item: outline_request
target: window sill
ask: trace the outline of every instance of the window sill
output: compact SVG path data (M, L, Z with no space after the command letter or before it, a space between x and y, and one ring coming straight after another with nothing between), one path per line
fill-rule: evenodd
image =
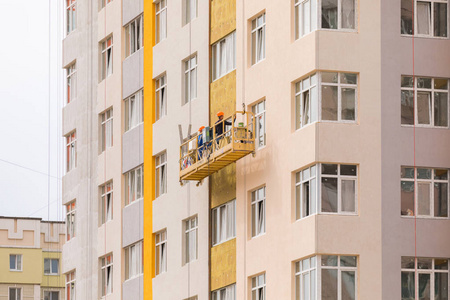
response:
M143 276L143 273L142 273L135 275L129 278L124 281L125 282L132 281L130 280L136 279Z
M401 218L409 219L413 219L418 218L416 219L433 220L447 220L450 218L448 217L443 217L427 216L415 216L401 215Z
M249 67L253 67L259 64L264 61L265 61L266 57L264 57L264 58L260 60L257 62L256 62Z
M438 37L426 35L415 35L405 34L401 34L401 37L410 38L417 38L432 39L443 40L447 40L450 38L448 37Z
M408 128L412 128L416 127L417 128L434 129L447 129L450 127L446 126L437 126L421 124L409 125L411 124L401 124L401 127Z
M228 239L224 240L212 245L212 247L214 247L222 244L231 240L235 239L237 237L235 236L232 237Z
M126 204L125 204L124 208L127 207L128 207L134 204L139 202L139 201L143 200L142 196L141 198L135 199L135 200L130 202Z
M358 216L358 213L354 212L321 212L317 214L320 215L324 215L341 216Z
M320 28L316 30L318 31L335 32L352 33L358 33L358 30L356 29L340 29L336 28L338 29L324 28Z
M60 276L60 274L48 274L44 273L44 276Z
M265 232L259 234L258 235L252 236L250 240L252 240L265 235L267 233Z
M229 74L236 70L236 68L232 69L226 73L215 79L210 83L214 83L214 82L219 80Z
M23 270L19 270L11 269L8 271L13 272L23 272Z

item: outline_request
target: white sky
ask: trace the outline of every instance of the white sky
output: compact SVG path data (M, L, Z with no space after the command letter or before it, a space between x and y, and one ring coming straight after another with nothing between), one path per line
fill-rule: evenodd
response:
M47 176L3 162L7 161L47 174L48 165L49 75L49 4L48 0L0 0L0 216L41 217L46 221L48 217L47 203L48 201ZM58 151L62 154L62 139L57 142L60 125L58 121L60 106L57 93L62 93L62 82L57 83L58 75L62 76L59 54L61 44L58 32L58 15L62 18L57 6L61 6L63 1L51 0L52 29L51 36L51 90L50 115L51 119L50 150L51 175L55 177L59 175L58 168L62 161L58 165ZM50 220L63 220L63 210L59 199L61 185L57 178L50 178Z

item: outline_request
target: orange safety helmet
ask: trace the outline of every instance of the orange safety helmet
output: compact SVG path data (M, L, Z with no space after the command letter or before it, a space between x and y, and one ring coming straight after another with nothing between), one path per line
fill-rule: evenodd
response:
M220 110L217 114L218 117L223 116L224 116L224 113L221 111Z
M198 131L201 132L205 127L206 126L201 126Z

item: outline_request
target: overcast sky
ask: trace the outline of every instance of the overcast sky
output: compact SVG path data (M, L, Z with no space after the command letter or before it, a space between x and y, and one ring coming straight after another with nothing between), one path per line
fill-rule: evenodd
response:
M63 1L51 0L51 25L52 31L50 35L51 47L51 71L49 77L49 7L48 0L33 1L29 0L0 0L0 216L39 217L48 220L47 204L50 200L50 220L63 220L63 215L58 191L61 187L61 180L55 177L62 175L57 171L63 160L58 163L58 158L62 153L62 140L57 141L60 134L59 111L63 101L57 97L58 93L62 94L62 76L60 62L61 37L58 33L58 7ZM50 148L48 144L49 101L49 82L51 83L50 104L50 119L51 123ZM48 190L48 153L50 149L50 190ZM29 170L15 165L21 166L34 170Z

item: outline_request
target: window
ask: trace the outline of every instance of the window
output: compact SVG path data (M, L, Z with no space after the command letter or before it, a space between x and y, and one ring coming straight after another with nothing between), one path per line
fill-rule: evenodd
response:
M125 26L125 34L126 40L125 38L126 48L125 57L129 56L140 49L143 45L143 20L142 16L139 16L139 17L130 22L129 24Z
M109 3L113 1L111 0L100 0L100 9L104 7Z
M184 221L185 237L185 259L186 263L192 262L193 261L197 259L198 247L197 249L198 237L198 223L197 216L191 218Z
M22 271L22 255L20 254L10 254L10 271Z
M322 299L352 300L356 300L356 289L357 267L357 256L352 256L320 255L321 267L321 289Z
M107 147L108 148L113 146L113 109L111 108L102 113L101 116L101 152L105 151Z
M155 169L156 187L155 191L156 193L155 197L158 197L167 192L167 161L166 152L163 153L155 157L155 163L156 167Z
M295 28L295 40L317 29L317 0L295 0L294 8Z
M295 84L295 125L296 130L306 125L317 121L318 117L318 96L317 79L317 75L315 74L296 83Z
M100 187L101 196L100 199L100 208L99 210L101 215L100 216L101 225L113 219L113 184L112 182L108 182Z
M213 246L222 243L235 237L236 235L236 224L235 211L236 199L229 202L216 208L212 209L212 238Z
M76 277L76 273L77 272L73 271L67 274L66 275L66 300L74 300L76 299L75 294L76 289L75 288Z
M135 127L143 122L143 91L141 90L134 94L129 97L130 98L125 99L125 132Z
M185 74L184 87L184 101L183 105L196 98L197 98L197 57L196 55L184 61L184 70Z
M213 291L212 294L212 300L235 300L236 298L236 286L237 285L234 284L230 285L221 289Z
M76 63L72 64L66 68L66 104L67 104L74 100L76 96Z
M266 145L266 134L265 113L265 100L264 100L252 106L252 111L254 115L255 118L256 134L255 138L256 142L256 148L260 148Z
M76 166L76 133L75 131L66 136L66 171L68 172L75 168Z
M156 9L155 7L156 17L156 34L155 39L156 44L158 43L167 37L167 11L166 0L160 0L159 2L155 3Z
M59 300L59 292L57 291L44 291L44 300Z
M356 213L356 198L357 176L357 166L355 165L321 164L321 212L326 213Z
M252 20L251 43L251 47L252 55L251 53L252 61L252 65L257 63L265 58L265 12L263 14Z
M321 119L327 121L340 121L338 122L352 121L356 121L357 74L348 73L326 72L321 72Z
M427 127L448 127L448 79L434 78L403 76L401 78L401 125L415 125Z
M316 278L316 256L304 259L295 263L295 300L316 300L317 289ZM330 299L336 299L334 296Z
M236 31L230 34L224 38L213 45L212 46L212 77L213 81L221 77L230 72L236 68Z
M11 288L10 286L9 291L9 300L22 300L21 293L22 295L22 289L20 288Z
M142 242L139 242L126 248L125 249L125 279L127 280L142 274L143 270L143 263Z
M76 229L76 202L74 201L66 205L66 228L67 232L66 233L67 241L75 237Z
M139 200L143 198L143 170L142 166L125 173L125 205L127 205L137 200Z
M59 273L59 259L55 259L45 258L44 261L44 274L47 275L58 275Z
M352 30L356 28L356 0L321 0L321 28L325 29Z
M76 29L76 0L66 0L66 21L67 25L66 30L67 30L67 34L71 33L72 31Z
M402 300L427 299L433 300L444 299L448 299L448 259L434 258L427 258L401 257L401 292Z
M100 81L111 75L113 71L113 40L111 36L101 43L101 55L100 60L101 66L100 71L101 69L100 76Z
M100 267L101 279L101 295L102 297L106 295L111 294L113 291L113 258L112 254L107 255L107 256L100 258L101 268Z
M251 216L252 228L252 238L259 235L265 233L265 207L266 191L265 186L256 190L251 193L252 198L251 203L251 210L252 218Z
M155 274L158 275L167 271L167 235L166 230L162 231L162 232L155 234L155 259L156 257L155 264Z
M417 211L417 215L423 217L448 217L448 169L418 168L414 169L413 167L401 167L401 215L408 216L413 216ZM416 196L416 201L413 200Z
M265 279L265 274L261 274L261 275L253 277L252 280L252 291L251 289L252 295L252 300L263 300L266 298L265 295L265 284L266 286Z
M447 37L447 29L448 25L447 14L447 0L401 0L401 34L434 37ZM414 32L414 28L418 28L416 32ZM413 27L413 20L415 20L415 23ZM413 13L414 11L414 18L413 19Z
M316 198L317 188L316 169L316 165L310 167L296 173L295 196L296 194L296 219L303 218L316 213Z
M167 84L166 75L163 75L155 80L155 84L156 102L155 100L156 106L156 120L158 120L164 116L167 115Z
M183 0L184 10L184 19L183 23L184 25L189 23L194 19L197 17L197 0Z

